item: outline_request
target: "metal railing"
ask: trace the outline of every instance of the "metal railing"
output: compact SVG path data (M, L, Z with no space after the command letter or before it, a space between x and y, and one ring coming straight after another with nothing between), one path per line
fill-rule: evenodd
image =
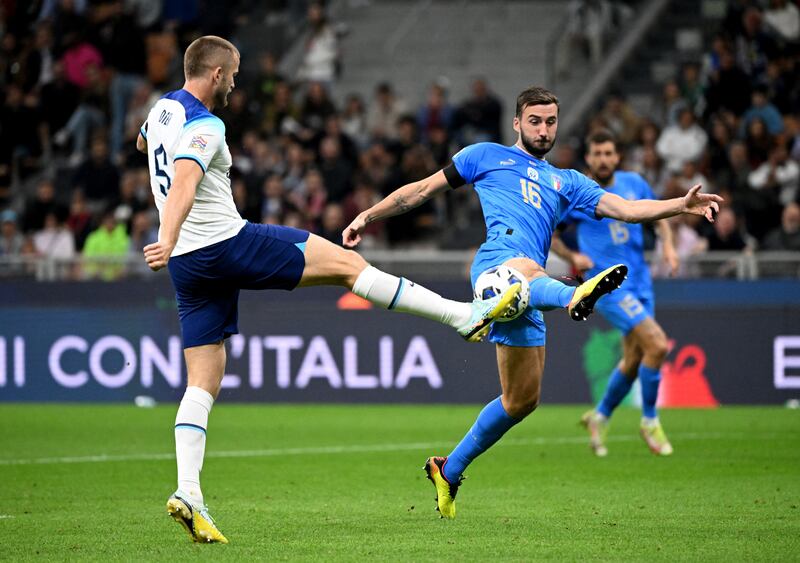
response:
M60 260L31 256L0 256L0 285L3 280L70 281L98 280L111 282L122 279L155 279L159 274L149 270L139 254L124 257L108 258L77 258L70 260ZM778 251L746 252L709 252L685 258L678 277L686 279L719 278L750 280L771 278L800 279L800 252ZM474 251L422 249L404 250L369 250L362 253L369 262L382 269L416 279L441 280L468 279L469 268L474 256ZM563 275L569 273L568 265L552 255L548 262L548 272L552 275ZM648 252L647 258L649 263L656 264L659 258Z

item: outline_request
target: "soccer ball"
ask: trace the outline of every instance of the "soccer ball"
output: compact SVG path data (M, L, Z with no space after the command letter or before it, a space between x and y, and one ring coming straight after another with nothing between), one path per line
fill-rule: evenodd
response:
M505 292L507 288L515 283L521 283L521 289L505 314L496 320L500 322L506 322L518 318L528 307L530 300L530 286L525 276L517 270L508 266L502 265L487 270L480 274L475 282L474 293L475 298L488 299Z

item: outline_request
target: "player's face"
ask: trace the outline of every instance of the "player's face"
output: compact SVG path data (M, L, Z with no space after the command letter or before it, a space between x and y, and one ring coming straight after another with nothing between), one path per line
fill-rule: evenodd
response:
M219 71L219 80L214 91L214 103L215 107L224 107L228 105L228 96L235 86L235 78L238 74L239 70L239 58L235 57L231 63L225 67L221 67Z
M539 158L543 158L552 148L556 138L558 123L558 107L555 103L545 105L528 105L522 111L522 115L514 118L514 129L519 133L519 141L527 152Z
M591 143L585 158L590 170L592 177L600 183L606 185L611 178L619 163L620 158L613 142L608 141L601 143Z

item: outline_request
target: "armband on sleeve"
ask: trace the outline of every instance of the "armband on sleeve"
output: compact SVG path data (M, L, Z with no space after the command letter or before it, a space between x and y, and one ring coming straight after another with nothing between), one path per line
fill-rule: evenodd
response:
M453 163L452 163L443 169L444 174L450 187L454 189L462 186L466 184L466 182L462 176L461 176Z

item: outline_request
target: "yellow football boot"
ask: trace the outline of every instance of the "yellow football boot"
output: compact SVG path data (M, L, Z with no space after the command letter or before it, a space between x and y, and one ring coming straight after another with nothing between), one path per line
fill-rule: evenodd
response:
M573 320L580 321L586 320L593 311L594 306L598 299L603 296L618 288L627 277L628 267L622 264L618 264L599 273L576 288L568 308L569 315Z
M229 543L226 537L219 531L210 515L206 506L202 505L194 505L177 492L168 499L167 506L167 513L185 529L193 541L199 543Z
M455 499L459 487L463 481L463 477L459 479L457 483L453 484L446 479L442 471L442 468L447 459L446 457L431 457L426 460L424 468L428 479L434 484L437 494L436 500L437 504L436 510L440 513L440 518L454 519L456 514Z

